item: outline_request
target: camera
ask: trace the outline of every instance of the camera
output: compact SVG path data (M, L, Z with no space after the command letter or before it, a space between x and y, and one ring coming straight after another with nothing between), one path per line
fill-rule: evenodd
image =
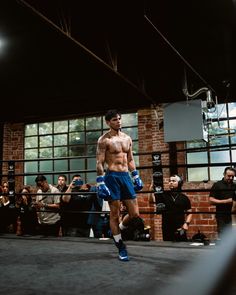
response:
M81 179L77 179L73 180L73 185L78 186L82 186L83 184L83 180Z

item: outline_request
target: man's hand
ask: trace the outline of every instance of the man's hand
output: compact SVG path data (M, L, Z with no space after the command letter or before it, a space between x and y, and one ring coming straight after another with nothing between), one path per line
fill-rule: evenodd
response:
M110 196L111 195L109 190L107 186L105 185L104 178L103 176L98 176L96 180L97 182L97 193L99 198L106 200L108 200Z
M134 186L135 191L140 191L143 187L143 183L138 174L138 171L137 170L133 170L131 173L134 185Z

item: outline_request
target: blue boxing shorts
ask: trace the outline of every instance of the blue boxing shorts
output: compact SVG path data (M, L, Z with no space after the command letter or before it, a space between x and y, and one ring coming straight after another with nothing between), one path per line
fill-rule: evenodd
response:
M111 195L111 200L109 197L109 201L112 200L121 200L119 201L130 199L134 199L136 198L136 194L134 188L129 172L121 172L107 171L104 177L104 181L106 185L110 191Z

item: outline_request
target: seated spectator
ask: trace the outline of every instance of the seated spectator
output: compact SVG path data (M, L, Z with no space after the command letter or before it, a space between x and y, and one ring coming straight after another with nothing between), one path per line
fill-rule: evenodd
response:
M79 174L78 175L74 175L65 195L62 196L61 211L62 225L63 231L63 235L67 236L88 237L90 236L90 230L91 226L88 222L88 218L89 214L87 211L90 211L94 202L94 199L98 197L94 194L89 193L91 186L87 184L83 184L83 180ZM84 214L83 211L86 211Z
M19 195L16 196L16 201L15 205L18 210L18 215L20 218L20 233L17 233L18 235L29 236L37 234L38 226L38 221L36 209L33 204L30 186L23 186L23 188L19 190Z

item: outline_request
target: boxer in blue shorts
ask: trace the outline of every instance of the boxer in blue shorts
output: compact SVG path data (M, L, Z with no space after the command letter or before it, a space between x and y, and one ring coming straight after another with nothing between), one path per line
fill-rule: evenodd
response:
M129 173L127 172L120 172L108 171L105 175L104 180L106 185L110 192L110 199L114 200L118 200L122 201L128 199L134 199L136 198L136 194L134 188L134 186Z
M96 158L97 162L96 166L97 174L97 182L98 196L108 201L110 209L110 226L115 244L119 252L119 259L122 261L128 261L129 259L126 247L121 236L121 230L127 228L130 222L139 217L139 211L138 204L135 192L140 190L143 188L143 184L136 169L136 167L132 151L132 140L130 136L121 131L121 114L116 110L109 110L105 116L106 123L110 128L110 130L102 135L98 140L97 145L97 151ZM126 207L128 212L120 224L119 225L120 208L121 200ZM107 171L105 174L105 168L106 167Z

